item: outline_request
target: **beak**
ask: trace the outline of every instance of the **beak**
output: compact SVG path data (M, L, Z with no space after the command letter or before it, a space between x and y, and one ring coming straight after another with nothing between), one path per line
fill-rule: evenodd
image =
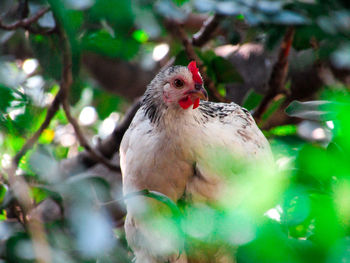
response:
M195 96L203 100L208 100L208 96L207 92L203 86L204 85L200 84L196 83L195 86L195 88L186 92L186 94Z

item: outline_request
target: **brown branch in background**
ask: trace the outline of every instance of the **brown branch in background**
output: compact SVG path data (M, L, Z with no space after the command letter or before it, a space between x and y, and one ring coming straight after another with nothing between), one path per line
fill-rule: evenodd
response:
M103 156L109 159L112 157L119 148L124 134L128 128L136 113L140 107L141 105L141 99L137 99L133 104L128 110L125 115L122 121L115 128L112 134L105 139L101 141L100 142L97 147L97 150L103 154ZM95 164L93 159L89 158L83 158L82 160L87 167L90 167Z
M17 11L19 18L22 19L26 18L28 16L29 12L28 0L19 0Z
M50 10L50 7L45 7L38 11L36 14L29 18L22 19L11 24L4 24L1 18L0 19L0 29L7 30L15 30L19 28L22 28L27 29L34 23L38 20L46 13Z
M87 152L92 156L92 158L99 162L103 164L110 169L116 171L120 171L120 167L113 164L102 155L93 149L83 134L77 122L72 116L70 112L68 103L65 99L65 101L63 101L63 108L65 112L67 118L70 123L73 127L76 135L79 141L80 145L84 147Z
M59 91L49 108L48 110L44 121L39 128L34 134L31 138L29 138L19 152L15 155L14 160L16 167L24 154L30 149L31 149L38 139L43 131L48 127L52 119L55 115L59 108L61 99L61 91Z
M271 101L278 95L282 93L285 93L284 88L285 83L288 70L288 58L289 54L292 44L295 30L294 27L289 27L286 32L280 48L278 59L275 64L272 70L268 84L268 89L264 97L258 107L255 111L253 115L256 121L256 122L260 122L261 118L263 114L267 109Z
M201 73L205 83L207 84L207 87L212 95L213 95L214 99L221 102L228 102L230 101L226 98L220 95L220 94L215 87L215 85L213 81L208 77L206 69L202 61L195 52L195 51L192 44L189 40L185 31L182 25L174 21L170 21L166 22L166 24L167 28L168 26L170 32L171 32L180 39L184 47L186 55L190 60L194 60L196 61Z
M213 32L215 31L218 26L224 15L219 14L215 14L215 15L210 17L204 22L202 27L201 28L197 33L193 35L192 40L192 44L195 46L202 46L207 42L209 41L212 36Z

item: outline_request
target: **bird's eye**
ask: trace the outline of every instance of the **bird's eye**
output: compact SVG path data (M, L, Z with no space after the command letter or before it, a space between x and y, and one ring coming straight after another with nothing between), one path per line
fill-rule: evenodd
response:
M175 79L174 81L174 85L178 88L179 88L183 87L184 83L181 79Z

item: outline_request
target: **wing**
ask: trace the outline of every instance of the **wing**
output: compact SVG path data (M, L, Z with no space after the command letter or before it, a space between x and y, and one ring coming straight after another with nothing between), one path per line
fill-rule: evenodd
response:
M243 176L250 176L252 169L259 169L257 175L262 174L262 170L266 168L272 170L274 166L273 158L269 144L267 140L256 124L249 111L233 103L229 104L208 102L201 102L199 109L199 114L196 118L202 123L201 128L197 133L198 138L196 153L196 172L187 186L186 191L196 200L216 200L222 196L230 183L234 182ZM260 167L265 167L260 170Z
M199 108L202 116L202 120L204 120L205 130L209 133L206 135L212 137L215 142L213 144L219 147L223 147L231 153L242 156L242 158L255 159L268 159L268 161L272 161L271 149L267 140L261 131L257 126L249 111L234 103L228 104L224 103L202 102Z
M153 163L152 156L146 154L150 150L147 145L151 144L152 137L150 134L153 128L149 120L145 115L142 109L139 109L125 134L124 135L121 144L119 152L120 152L120 164L123 177L123 188L124 194L133 191L141 190L148 187L141 185L144 183L143 180L142 173L146 172L148 167ZM137 187L140 186L140 189Z

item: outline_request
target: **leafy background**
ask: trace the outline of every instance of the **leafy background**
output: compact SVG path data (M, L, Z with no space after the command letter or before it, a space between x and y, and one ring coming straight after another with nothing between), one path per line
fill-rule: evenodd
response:
M183 38L175 30L182 29L214 88L208 90L212 100L234 101L251 111L271 144L279 170L249 176L242 183L239 198L215 208L182 206L157 193L145 191L139 194L158 200L171 208L177 226L188 246L197 245L209 249L223 243L232 254L236 253L238 262L350 262L349 224L350 214L350 122L349 118L350 20L350 3L345 0L272 1L164 0L78 0L2 0L0 4L0 174L0 262L131 262L132 254L127 246L123 230L124 209L121 191L121 177L118 168L118 144L137 105L134 101L143 93L146 86L160 68L168 63L186 65L193 54L183 46ZM20 150L40 128L55 104L55 98L67 99L69 110L84 138L93 145L93 152L77 132L64 107L57 107L48 125L25 151ZM280 64L279 51L284 49L286 32L293 32L291 54L279 70L288 70L288 76L277 78L280 88L271 84L274 66ZM191 37L200 30L204 21L214 16L218 24L207 35L207 43L195 44ZM68 83L69 93L59 96L67 76L67 69L72 75L72 83ZM26 21L47 7L46 11L34 21ZM268 102L260 114L256 113L266 97Z

